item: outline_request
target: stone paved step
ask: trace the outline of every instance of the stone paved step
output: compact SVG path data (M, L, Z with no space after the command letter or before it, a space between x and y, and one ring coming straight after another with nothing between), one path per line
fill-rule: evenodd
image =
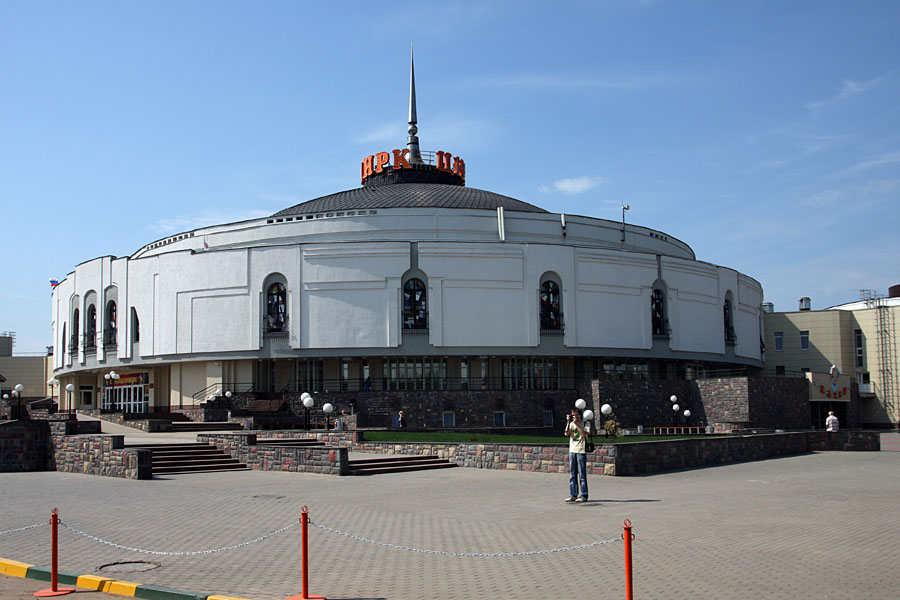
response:
M369 475L452 468L459 466L436 456L400 456L398 457L384 457L372 459L366 459L352 460L348 462L350 475Z
M248 470L248 467L212 445L199 443L192 443L182 444L172 443L167 444L130 445L126 447L149 449L152 453L152 470L154 475L177 474L233 470Z

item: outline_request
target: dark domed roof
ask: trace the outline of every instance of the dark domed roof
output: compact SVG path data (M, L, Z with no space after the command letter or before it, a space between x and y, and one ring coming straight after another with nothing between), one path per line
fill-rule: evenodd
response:
M304 202L278 212L272 217L279 217L320 212L384 208L429 208L478 209L495 210L498 206L510 211L541 213L547 213L548 211L510 197L487 191L455 185L424 183L395 183L384 185L368 186L340 192Z

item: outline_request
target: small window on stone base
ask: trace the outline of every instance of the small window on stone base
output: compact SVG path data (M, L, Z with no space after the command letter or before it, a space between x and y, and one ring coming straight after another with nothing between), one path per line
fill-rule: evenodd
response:
M443 428L452 428L456 426L455 421L455 412L449 411L445 411L443 414Z
M504 411L495 411L493 420L495 427L506 427L506 415Z
M554 418L552 410L544 410L543 413L542 423L543 427L550 427L554 426Z

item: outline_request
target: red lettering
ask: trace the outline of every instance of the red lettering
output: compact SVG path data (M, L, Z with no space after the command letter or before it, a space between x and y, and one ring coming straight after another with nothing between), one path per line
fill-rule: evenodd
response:
M437 161L436 168L441 171L452 172L452 168L451 161L452 157L450 153L446 153L441 151L437 151Z
M453 172L457 175L462 179L463 185L465 182L465 163L460 157L456 156L454 159L454 167Z
M370 155L363 160L361 166L361 181L364 182L367 178L373 174L373 170L374 156Z
M405 158L409 151L408 149L399 150L394 148L393 153L393 169L410 168L410 165L406 158Z
M386 152L380 152L375 155L375 170L377 173L381 173L385 166L390 166L390 155Z

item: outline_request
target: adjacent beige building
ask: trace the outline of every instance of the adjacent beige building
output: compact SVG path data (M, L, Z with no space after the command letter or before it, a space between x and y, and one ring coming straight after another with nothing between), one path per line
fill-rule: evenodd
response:
M897 323L900 318L900 286L892 286L887 297L871 292L862 292L861 300L823 310L809 310L809 298L801 299L801 309L794 312L764 312L765 365L767 371L780 375L807 373L811 381L810 392L814 423L818 424L831 409L840 417L845 411L850 398L839 393L848 377L859 385L860 403L859 419L863 426L897 427L900 420L900 384L898 380ZM831 386L831 374L836 377ZM831 371L832 366L836 367L837 373Z
M51 386L47 382L53 378L52 367L52 356L43 355L13 355L14 334L10 332L0 332L0 399L4 400L3 405L10 405L16 396L13 392L16 385L21 384L23 388L21 395L22 403L45 398L52 395L58 399L59 393L59 386Z

